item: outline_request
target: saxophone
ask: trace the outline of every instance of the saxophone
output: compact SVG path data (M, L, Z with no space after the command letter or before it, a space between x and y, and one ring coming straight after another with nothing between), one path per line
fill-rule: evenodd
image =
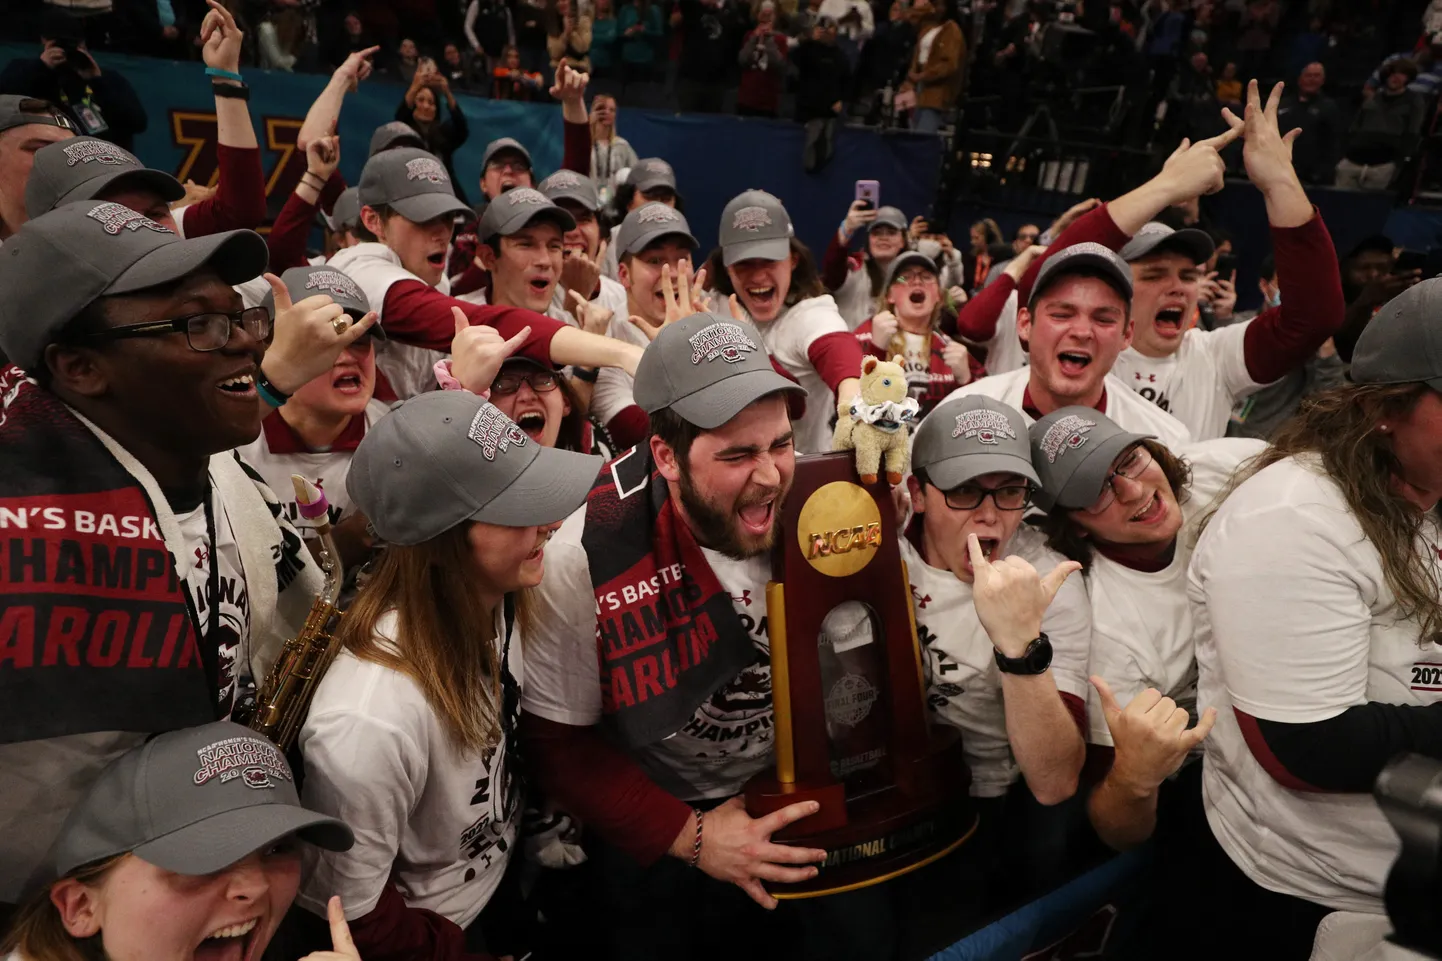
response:
M343 570L328 519L328 505L324 492L299 475L292 475L300 516L315 521L319 545L317 559L325 575L323 588L316 598L299 634L285 644L259 690L256 706L246 725L271 740L285 753L292 747L307 712L317 684L339 651L335 633L343 613L335 607L343 581Z

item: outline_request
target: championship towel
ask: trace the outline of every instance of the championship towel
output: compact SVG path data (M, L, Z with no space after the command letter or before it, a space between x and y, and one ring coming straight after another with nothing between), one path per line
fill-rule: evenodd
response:
M634 448L608 465L588 496L582 542L586 551L597 604L597 644L601 678L603 717L625 747L638 747L664 739L679 730L702 704L755 660L755 649L732 604L730 595L720 584L686 523L678 516L665 481L654 468L646 445Z
M16 367L0 368L0 567L0 744L101 731L164 731L215 720L217 706L197 644L196 631L153 509L142 487L57 397L27 381Z

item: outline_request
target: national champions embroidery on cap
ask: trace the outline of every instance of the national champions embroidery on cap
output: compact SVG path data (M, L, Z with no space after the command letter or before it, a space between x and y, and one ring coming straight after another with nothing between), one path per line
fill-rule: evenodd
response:
M425 180L435 184L449 183L449 178L443 166L438 160L423 157L414 159L406 162L407 180Z
M506 452L510 446L523 447L527 442L527 435L493 405L485 404L477 412L467 432L467 436L482 448L483 455L489 461L494 461L497 454Z
M541 193L533 188L517 188L503 194L506 203L512 206L523 204L544 205L549 203L548 199Z
M1008 419L1000 412L984 409L978 409L965 412L956 416L956 425L951 436L966 439L975 439L980 443L988 445L997 445L1000 437L1015 440L1017 436Z
M564 188L577 187L583 185L583 178L578 174L569 170L561 170L553 174L545 181L545 185L551 188Z
M104 141L81 141L65 145L62 149L66 157L67 168L83 163L96 162L107 165L119 165L140 166L139 161L132 155L115 145Z
M1115 252L1110 248L1098 243L1088 241L1068 246L1061 253L1068 257L1080 254L1098 254L1110 257L1116 257Z
M127 207L118 204L106 202L97 205L87 212L86 216L101 224L106 233L118 236L123 230L136 231L143 228L165 233L172 233L168 228Z
M321 290L340 296L357 300L361 299L360 291L357 285L346 275L337 271L329 270L319 270L311 273L306 282L305 290Z
M1041 445L1049 463L1054 463L1059 455L1067 450L1075 450L1083 446L1089 440L1086 436L1096 425L1095 421L1088 420L1076 415L1067 415L1058 420L1048 429L1043 437Z
M732 230L742 230L755 231L773 224L770 214L765 208L758 206L749 206L736 211L733 218Z
M693 350L691 361L693 365L711 361L719 357L728 363L736 363L741 361L745 353L757 351L758 347L740 326L729 323L712 323L688 338Z
M671 207L664 204L653 204L642 208L637 215L637 222L642 224L665 223L675 222L681 220L681 215Z
M198 786L213 780L226 783L239 777L246 786L253 789L266 789L276 787L272 778L289 782L292 777L284 758L278 749L268 741L252 737L235 737L214 742L197 750L198 766L192 782Z

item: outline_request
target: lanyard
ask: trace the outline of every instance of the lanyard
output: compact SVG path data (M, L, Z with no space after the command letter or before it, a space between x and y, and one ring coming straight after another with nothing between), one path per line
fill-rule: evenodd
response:
M203 503L207 534L207 544L210 561L207 589L208 608L205 632L201 634L201 625L198 611L189 591L184 591L188 614L196 634L198 648L209 686L210 698L215 699L219 716L219 654L217 646L219 585L217 529L214 516L213 499L213 487L208 485Z

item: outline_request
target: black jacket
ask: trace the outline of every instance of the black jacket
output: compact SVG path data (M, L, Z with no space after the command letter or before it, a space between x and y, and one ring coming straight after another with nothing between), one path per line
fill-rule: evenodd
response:
M1306 183L1332 184L1336 165L1340 156L1345 132L1336 103L1324 94L1305 99L1295 91L1284 95L1278 110L1279 131L1284 134L1293 129L1300 129L1302 133L1293 145L1293 164L1301 180Z
M850 73L848 61L838 46L807 39L799 44L790 58L797 73L795 120L802 123L815 119L838 117L832 109L833 104L846 98Z
M100 76L86 80L66 64L52 70L37 57L12 60L0 74L0 94L14 94L47 100L66 110L76 125L77 132L90 133L132 151L134 137L146 129L148 122L147 114L131 85L114 69L102 68ZM90 131L80 118L81 105L88 95L109 129L102 131Z

